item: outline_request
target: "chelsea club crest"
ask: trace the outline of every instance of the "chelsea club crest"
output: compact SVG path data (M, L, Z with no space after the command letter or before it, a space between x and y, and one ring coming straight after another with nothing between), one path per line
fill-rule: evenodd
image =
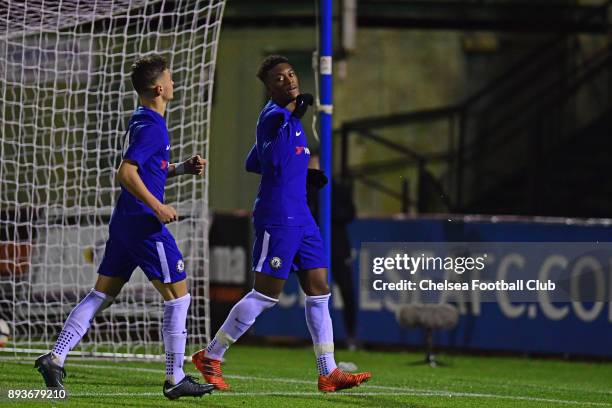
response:
M280 258L278 257L273 257L270 261L270 265L273 269L277 269L281 268L282 264L282 262Z

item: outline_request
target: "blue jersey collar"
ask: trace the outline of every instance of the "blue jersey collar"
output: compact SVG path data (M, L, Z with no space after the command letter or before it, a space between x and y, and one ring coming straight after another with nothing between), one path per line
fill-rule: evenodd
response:
M164 125L166 124L165 119L162 115L152 109L145 106L140 105L137 109L137 113L141 113L146 115L150 117L156 121Z

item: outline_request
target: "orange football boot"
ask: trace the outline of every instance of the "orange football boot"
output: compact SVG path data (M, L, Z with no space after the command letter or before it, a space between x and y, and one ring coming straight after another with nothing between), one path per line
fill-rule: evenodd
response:
M224 380L222 376L221 365L221 361L216 359L208 358L205 354L206 350L204 348L192 355L192 361L198 370L202 375L206 383L213 384L217 390L229 390L230 386Z
M371 373L369 372L358 373L354 374L341 371L341 370L337 368L327 376L319 376L318 383L318 390L324 392L332 392L344 389L348 389L357 386L371 378Z

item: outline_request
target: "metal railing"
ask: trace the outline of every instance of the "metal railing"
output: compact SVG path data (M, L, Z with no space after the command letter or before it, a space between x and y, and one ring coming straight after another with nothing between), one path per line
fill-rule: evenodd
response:
M571 61L579 52L579 45L576 37L566 32L537 47L477 92L458 104L438 108L386 116L347 121L336 132L340 137L340 176L344 179L359 181L377 191L400 201L403 213L412 205L420 212L428 212L427 191L434 192L447 211L460 212L470 209L466 199L466 191L471 198L483 192L474 190L474 176L485 172L492 179L496 179L495 166L483 166L482 158L505 149L509 152L513 149L508 147L519 132L527 133L521 140L529 139L530 128L540 127L544 114L554 119L566 105L574 103L583 88L609 67L612 50L609 43L605 44L599 50L583 60ZM425 154L382 135L386 129L410 125L422 125L441 122L447 124L446 143L448 147L445 151ZM349 139L354 137L369 141L399 154L402 158L355 165L349 164L350 150ZM418 176L417 199L410 197L407 179L403 179L398 190L376 180L376 176L392 170L416 168ZM587 19L607 17L612 0L607 0ZM433 164L443 164L447 170L441 177L434 177L428 169ZM544 138L541 129L536 139Z

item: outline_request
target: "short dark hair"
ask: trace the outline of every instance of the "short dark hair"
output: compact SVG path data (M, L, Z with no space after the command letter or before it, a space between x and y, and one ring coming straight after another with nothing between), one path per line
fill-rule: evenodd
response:
M148 54L150 55L143 56L137 59L131 66L131 80L134 88L139 95L144 93L154 86L156 80L160 77L167 68L167 62L166 58L158 54Z
M270 55L264 59L260 65L256 75L264 84L267 75L269 71L277 65L283 63L289 63L289 61L286 57L279 55Z

